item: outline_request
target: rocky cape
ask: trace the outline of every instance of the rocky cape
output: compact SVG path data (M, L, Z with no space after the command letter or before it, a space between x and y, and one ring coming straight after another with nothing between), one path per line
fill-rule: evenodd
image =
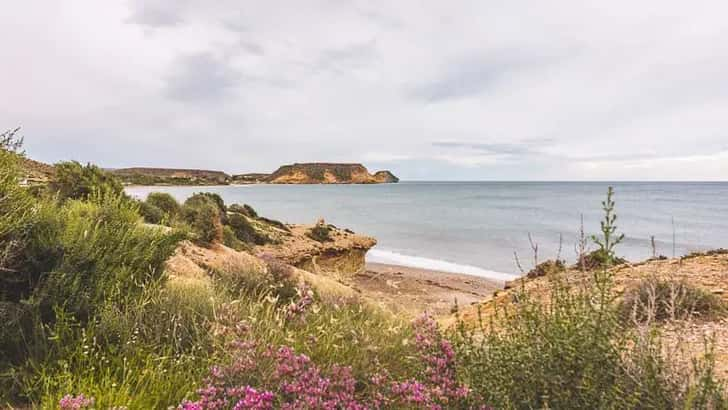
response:
M233 183L240 184L256 184L260 183L275 184L363 184L396 183L400 180L389 171L379 171L372 174L361 164L327 163L298 163L290 165L284 165L271 174L262 174L258 173L237 175L233 176Z

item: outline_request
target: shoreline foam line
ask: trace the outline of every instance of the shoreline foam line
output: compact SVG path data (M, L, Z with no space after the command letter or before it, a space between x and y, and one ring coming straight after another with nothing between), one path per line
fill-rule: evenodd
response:
M469 265L464 265L441 260L401 254L389 251L376 249L371 249L367 254L367 262L397 265L429 270L463 274L501 281L506 281L516 279L517 275L489 270Z

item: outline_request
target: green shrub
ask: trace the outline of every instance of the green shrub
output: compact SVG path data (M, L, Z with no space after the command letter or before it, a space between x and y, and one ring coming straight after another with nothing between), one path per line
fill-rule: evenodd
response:
M0 391L14 397L25 395L22 391L36 385L38 368L41 364L62 359L57 346L52 343L60 336L53 333L57 325L62 326L63 318L71 318L77 328L84 329L111 305L130 306L162 275L164 263L174 250L180 235L140 225L137 206L122 195L108 194L92 194L88 200L70 200L59 205L44 199L35 199L33 217L24 229L24 239L12 266L21 281L17 281L12 291L2 292L0 303L0 318L4 325L0 331ZM21 384L22 374L26 374L28 384Z
M243 207L247 213L247 216L249 216L253 218L257 218L258 216L257 212L251 206L247 204L244 204Z
M319 242L325 242L331 240L330 235L331 229L328 225L318 224L312 228L308 231L306 235L310 238Z
M610 258L602 249L598 249L583 256L583 268L588 271L603 269L611 266L623 264L627 262L626 259L612 255ZM578 264L574 266L581 268L581 265Z
M139 202L139 212L144 219L145 222L152 224L161 224L165 218L165 214L163 210L149 203L145 202Z
M650 277L643 280L634 288L627 291L620 305L620 311L623 319L627 320L631 319L639 322L656 320L657 321L685 319L694 316L709 318L726 313L726 306L718 296L711 294L684 281L665 279Z
M113 175L92 164L88 164L84 166L74 160L69 162L62 162L55 165L55 174L49 185L49 190L61 199L87 199L93 194L97 192L104 194L112 194L121 195L123 192L123 186L120 180Z
M530 271L525 275L529 278L534 278L562 272L566 270L566 267L563 261L559 260L548 260L541 263L536 266Z
M243 242L248 244L263 245L269 242L270 240L266 235L257 231L250 220L244 215L236 213L233 213L228 216L228 224L238 239Z
M162 210L164 213L170 220L180 214L181 208L179 204L174 197L167 193L155 192L151 192L148 196L145 202L150 205L154 206Z
M22 243L26 238L27 231L33 220L34 199L19 184L18 171L18 156L14 153L0 148L0 199L0 247L0 268L7 270Z
M227 208L221 196L215 193L207 192L197 193L192 197L199 196L207 198L213 202L217 207L221 215L225 215L227 211Z
M201 244L207 246L216 242L222 242L223 238L223 225L221 219L220 209L218 204L208 196L203 194L195 194L187 200L182 208L182 214L184 221L188 223L194 233L197 237L197 241Z
M62 210L63 227L57 240L62 250L62 257L52 272L48 274L40 290L35 296L36 302L49 309L55 306L62 306L81 320L90 317L96 307L103 301L111 298L136 294L141 291L147 282L159 277L163 271L165 261L173 252L180 237L175 234L170 234L161 229L149 228L138 224L139 215L136 206L121 195L107 194L93 197L88 201L69 201Z
M258 217L258 220L265 223L270 225L287 232L290 232L290 228L286 225L280 221L263 217Z
M253 219L258 218L258 214L250 205L246 204L242 205L237 204L233 204L228 208L229 212L238 213Z
M224 245L237 251L244 251L250 250L249 246L245 243L237 238L236 234L230 226L226 225L223 228L223 243Z

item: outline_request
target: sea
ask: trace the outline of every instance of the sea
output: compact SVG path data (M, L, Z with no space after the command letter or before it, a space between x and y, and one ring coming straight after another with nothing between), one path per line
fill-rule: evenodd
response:
M417 182L370 185L263 185L188 187L127 187L127 193L142 200L151 192L168 192L181 202L196 192L215 192L227 202L252 205L260 215L290 223L312 224L322 218L328 223L376 238L379 244L367 254L367 261L474 275L499 280L507 280L523 274L537 262L556 257L575 262L582 224L587 238L599 233L603 214L602 205L609 186L613 186L617 229L626 236L616 249L618 255L632 261L641 261L656 254L670 257L728 246L728 182ZM589 250L597 247L589 239Z

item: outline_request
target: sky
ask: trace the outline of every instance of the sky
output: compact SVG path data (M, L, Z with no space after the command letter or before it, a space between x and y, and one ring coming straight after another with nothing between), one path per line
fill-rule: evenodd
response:
M21 126L29 156L47 162L74 159L107 167L148 166L216 169L230 173L269 172L288 162L363 162L370 170L389 169L405 180L728 180L728 1L623 0L395 1L87 0L5 0L0 15L0 129Z

